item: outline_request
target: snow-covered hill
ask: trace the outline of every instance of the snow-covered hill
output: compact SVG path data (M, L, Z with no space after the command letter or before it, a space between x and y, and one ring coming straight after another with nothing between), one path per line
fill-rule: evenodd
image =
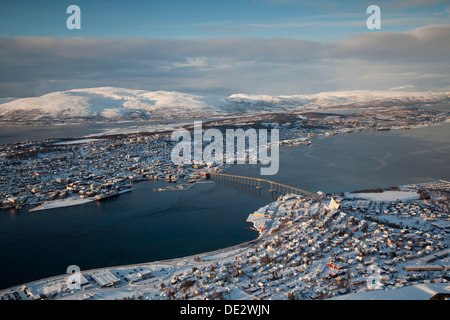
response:
M254 109L259 108L267 110L271 109L302 110L308 111L315 110L323 110L337 108L355 108L368 107L391 106L397 105L402 106L443 102L449 100L450 93L416 92L382 91L359 90L349 91L328 92L306 95L283 95L277 96L257 95L235 94L228 97L227 101L230 106L235 106L236 110L240 110L250 106Z
M234 94L227 97L204 96L172 91L150 91L108 87L78 89L56 92L37 97L19 99L0 104L0 124L13 123L59 123L85 121L112 121L180 119L202 118L242 114L256 114L264 112L299 111L323 110L340 107L373 107L391 105L398 105L402 106L442 102L448 100L450 95L446 93L382 91L353 91L331 92L307 95L273 96L259 95Z
M4 104L0 104L0 120L4 121L57 121L62 122L66 121L95 120L101 121L116 120L134 120L169 119L202 116L206 113L214 113L218 111L201 100L201 96L177 92L133 90L129 89L106 87L99 88L77 89L51 93L38 97L18 99Z

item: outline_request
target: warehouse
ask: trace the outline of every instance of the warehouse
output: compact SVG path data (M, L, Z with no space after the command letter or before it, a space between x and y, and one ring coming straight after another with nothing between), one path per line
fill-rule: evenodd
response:
M440 271L444 268L442 266L438 265L417 265L413 266L405 266L404 269L406 271Z
M105 287L109 287L113 286L120 285L121 281L110 272L111 271L106 270L92 275L93 280L101 287L103 288Z
M82 287L88 284L89 283L87 279L85 278L83 274L80 273L80 278L75 280L78 280L77 282L79 281L78 285ZM73 281L75 279L73 279L69 277L65 277L64 280L68 285L69 283L69 281ZM72 283L73 285L73 282Z
M129 283L133 283L138 281L147 279L152 277L151 270L147 268L141 268L139 272L133 273L128 274L125 278Z

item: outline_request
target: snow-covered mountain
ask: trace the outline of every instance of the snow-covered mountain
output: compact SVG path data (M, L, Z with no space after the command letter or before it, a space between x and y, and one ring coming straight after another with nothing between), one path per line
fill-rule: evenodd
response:
M384 91L360 90L350 91L326 92L322 93L305 95L282 95L278 96L258 95L234 94L230 96L226 99L229 105L229 111L233 105L236 111L248 109L277 110L303 110L307 111L332 109L337 108L365 108L385 106L409 106L414 105L444 102L449 100L450 93L416 92Z
M235 94L225 97L204 96L172 91L150 91L108 87L78 89L56 92L37 97L19 99L0 104L0 123L60 123L84 121L112 121L181 119L202 118L243 114L255 114L266 112L299 111L324 110L331 108L344 107L373 107L389 105L395 105L404 106L448 101L450 93L416 92L378 91L352 91L330 92L307 95L278 96Z
M96 88L78 89L56 92L37 97L19 99L0 105L0 120L4 121L59 121L96 120L100 121L117 120L126 120L169 119L187 116L193 117L202 115L206 112L215 112L214 108L202 101L200 96L177 92L133 90L129 89L106 87Z

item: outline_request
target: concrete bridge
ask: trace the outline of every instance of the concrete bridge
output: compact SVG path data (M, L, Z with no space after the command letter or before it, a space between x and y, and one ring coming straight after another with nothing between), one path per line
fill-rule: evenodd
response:
M306 198L311 198L321 203L321 201L316 194L307 191L302 189L290 186L276 182L264 179L242 176L233 175L221 173L209 172L211 179L218 182L222 182L253 187L258 190L263 188L263 184L270 188L267 190L272 193L281 194L296 194L302 196Z

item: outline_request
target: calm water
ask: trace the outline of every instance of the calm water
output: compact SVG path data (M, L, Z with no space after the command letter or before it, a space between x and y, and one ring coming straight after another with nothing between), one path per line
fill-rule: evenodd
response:
M250 226L245 222L248 214L272 201L267 192L258 193L214 183L199 184L186 191L152 192L165 182L143 182L135 185L136 190L104 202L29 213L23 210L16 213L5 211L0 211L0 289L42 278L65 273L67 266L75 263L83 270L102 267L153 261L189 255L225 247L255 238L257 233L246 228ZM311 146L285 147L280 148L280 169L277 175L265 178L312 191L339 192L378 186L388 186L424 182L439 179L450 180L450 123L440 126L398 131L352 133L314 139ZM259 176L259 167L247 165L235 165L228 173L252 176Z
M94 202L82 205L32 212L22 210L16 213L6 211L0 212L0 289L50 276L65 273L68 265L75 264L84 270L102 267L153 261L189 255L226 247L256 238L258 233L247 228L251 225L245 222L248 214L271 201L269 194L262 194L258 196L257 192L246 192L241 189L210 183L197 184L188 190L180 191L154 192L153 188L165 187L165 182L142 182L134 185L136 189L117 198L98 203Z
M437 127L427 127L408 130L377 131L342 134L329 137L322 137L312 140L312 146L284 147L280 148L280 170L275 176L268 176L269 180L277 181L314 192L321 191L328 193L357 190L380 186L385 187L433 181L437 179L450 180L450 122ZM243 175L255 177L259 175L259 167L247 165L245 166L235 166L230 172L237 175Z
M0 145L27 141L39 141L52 138L58 139L61 138L76 138L90 135L113 134L119 133L124 129L130 129L134 131L138 129L144 131L146 130L141 128L151 127L154 128L160 127L157 121L143 121L139 122L104 123L77 124L69 125L32 126L18 126L0 127ZM183 119L181 120L170 120L165 124L185 123L183 122L191 123L195 120ZM215 119L208 119L203 121L214 120Z
M128 123L106 124L97 123L99 124L92 124L67 125L37 126L22 126L0 127L0 145L5 144L28 141L38 141L53 138L69 138L67 137L75 138L89 135L102 133L105 130L116 128L123 128L131 125Z

